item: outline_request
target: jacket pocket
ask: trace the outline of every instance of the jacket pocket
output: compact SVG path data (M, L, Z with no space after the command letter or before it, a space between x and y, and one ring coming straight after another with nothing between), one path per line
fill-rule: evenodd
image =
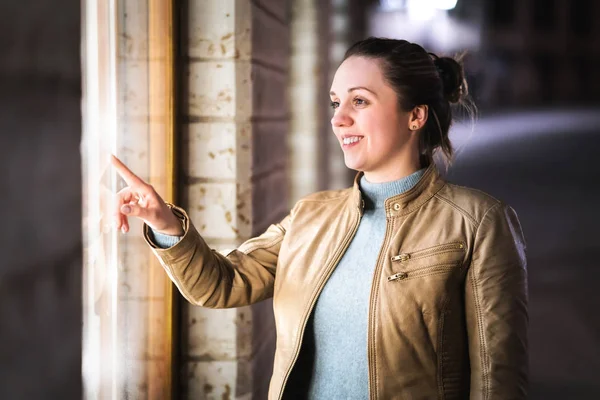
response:
M421 277L443 273L450 271L457 268L460 264L458 262L451 264L445 264L433 265L416 269L412 269L408 271L401 271L387 277L388 282L389 281L404 280L408 279Z
M453 243L442 244L419 250L408 252L403 252L391 258L392 263L397 262L403 263L411 260L416 260L422 258L444 253L463 252L465 251L465 244L462 242L451 242Z
M447 272L461 266L466 248L465 243L457 241L413 251L402 252L395 256L391 257L393 273L388 276L388 281L396 281L438 274Z

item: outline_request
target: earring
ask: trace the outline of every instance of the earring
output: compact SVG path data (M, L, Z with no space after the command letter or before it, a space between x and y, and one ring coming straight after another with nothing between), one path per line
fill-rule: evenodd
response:
M412 125L411 129L413 130L417 130L418 128L418 126L416 125Z

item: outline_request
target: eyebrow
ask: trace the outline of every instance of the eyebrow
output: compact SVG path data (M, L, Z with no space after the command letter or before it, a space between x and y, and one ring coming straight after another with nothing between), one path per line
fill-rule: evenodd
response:
M356 86L358 87L353 87L348 89L348 93L349 93L356 90L365 90L371 93L376 96L378 95L373 91L365 87L361 86ZM330 91L330 95L333 96L335 96L336 95L334 91Z

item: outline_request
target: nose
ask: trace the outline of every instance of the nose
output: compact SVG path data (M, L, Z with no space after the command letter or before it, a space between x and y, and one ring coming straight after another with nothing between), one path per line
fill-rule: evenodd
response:
M353 120L347 112L344 107L339 107L335 112L331 120L331 124L333 128L342 127L347 127L352 125L353 124Z

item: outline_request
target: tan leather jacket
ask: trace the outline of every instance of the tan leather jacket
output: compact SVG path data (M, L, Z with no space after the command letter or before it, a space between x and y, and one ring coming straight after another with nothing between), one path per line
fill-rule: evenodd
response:
M385 236L373 277L368 320L369 399L526 399L528 371L527 340L527 278L524 240L517 216L512 209L482 192L449 184L441 179L432 165L412 190L386 200L387 223ZM186 234L172 249L152 249L184 297L193 304L214 308L237 307L257 302L272 296L277 329L276 352L268 399L282 399L284 387L300 351L304 328L318 296L357 230L363 207L357 176L354 187L345 190L320 192L300 200L287 217L260 236L249 240L225 256L210 249L197 232L182 209L173 208L184 220Z

